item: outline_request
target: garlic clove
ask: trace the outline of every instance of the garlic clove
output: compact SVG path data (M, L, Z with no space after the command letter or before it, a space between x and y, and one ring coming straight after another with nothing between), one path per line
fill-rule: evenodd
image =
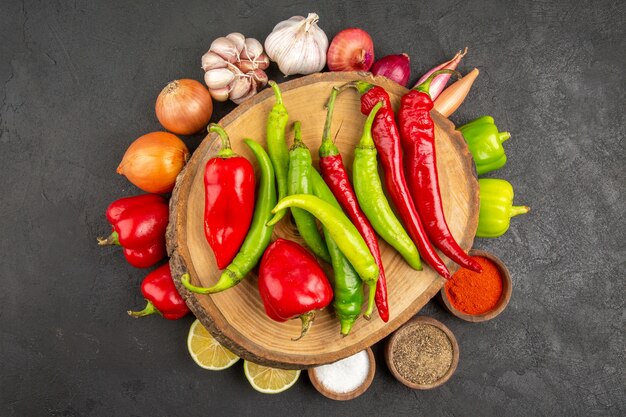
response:
M246 38L244 48L242 54L241 53L242 58L251 60L252 61L263 53L263 45L257 40L253 38Z
M270 64L269 57L264 53L263 53L255 59L255 63L257 64L258 68L259 69L264 70L268 68Z
M258 68L258 63L257 65L256 61L252 61L247 59L242 59L241 61L237 63L237 66L242 72L247 73L251 71L253 71Z
M246 95L250 90L252 86L252 76L243 75L238 77L231 83L229 87L230 87L229 98L234 101Z
M209 92L212 98L216 101L220 102L224 102L228 100L229 96L229 88L228 86L216 89L209 89Z
M236 46L236 48L239 54L240 54L244 47L245 43L245 37L242 33L234 32L227 35L226 34L226 38L232 41Z
M213 69L206 72L204 78L206 85L211 89L216 89L228 86L235 78L235 74L230 70L226 68L220 68L216 69Z
M254 83L252 83L251 87L248 93L244 96L240 98L236 99L232 99L232 100L234 103L239 105L240 104L249 98L255 95L257 92L256 84Z
M214 52L208 51L202 56L201 61L202 67L205 72L212 69L223 68L227 66L227 62L220 56Z
M236 44L231 40L225 37L219 37L212 42L209 50L217 54L223 58L227 61L232 63L237 61L239 58L239 53Z
M251 75L253 80L256 85L257 89L258 90L266 86L268 82L268 77L266 73L262 70L261 69L257 69L247 74Z

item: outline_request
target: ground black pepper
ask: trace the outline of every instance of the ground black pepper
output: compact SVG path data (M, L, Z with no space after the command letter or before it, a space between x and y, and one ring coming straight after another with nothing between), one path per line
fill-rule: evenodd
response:
M450 368L453 360L453 351L452 344L445 332L433 325L418 323L408 328L397 336L393 350L393 363L398 373L411 382L421 385L431 384L443 377Z

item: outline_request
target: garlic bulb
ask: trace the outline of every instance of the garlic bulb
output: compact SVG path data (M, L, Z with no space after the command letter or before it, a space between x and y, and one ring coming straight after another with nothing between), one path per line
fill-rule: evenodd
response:
M328 38L322 29L317 26L319 16L314 13L309 13L306 19L301 16L295 16L276 25L271 33L265 40L265 50L270 59L277 63L284 75L301 74L309 74L321 71L326 63L326 55L328 47Z

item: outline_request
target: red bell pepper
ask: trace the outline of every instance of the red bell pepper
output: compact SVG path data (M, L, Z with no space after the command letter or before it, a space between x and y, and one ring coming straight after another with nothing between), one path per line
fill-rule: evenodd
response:
M255 202L255 183L253 167L247 159L234 153L231 147L229 139L225 131L219 126L211 123L209 131L218 133L222 142L222 147L218 154L206 163L204 176L205 196L204 226L205 236L214 253L218 268L223 269L229 265L239 250L246 236L251 223Z
M324 272L314 256L301 246L294 242L279 238L266 249L260 264L258 283L260 295L263 301L266 313L273 320L283 322L298 317L302 320L301 335L296 340L302 338L310 328L314 318L316 310L322 309L329 305L333 297L333 292L329 282Z
M170 320L174 320L182 318L190 311L185 302L176 289L171 274L169 263L166 263L148 274L144 279L141 285L141 291L147 302L146 307L140 311L127 311L130 316L137 318L157 313Z
M122 247L125 258L132 266L139 268L146 268L154 265L167 256L165 234L169 218L168 202L162 197L155 194L145 194L137 196L119 199L110 204L106 211L106 216L114 231L107 239L99 238L98 242L101 246L114 244Z

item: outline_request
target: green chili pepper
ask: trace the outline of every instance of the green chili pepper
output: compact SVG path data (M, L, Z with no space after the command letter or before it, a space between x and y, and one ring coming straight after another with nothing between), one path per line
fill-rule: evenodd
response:
M265 225L272 216L271 211L277 201L274 172L270 158L261 145L250 139L243 140L254 154L260 166L261 178L251 226L239 251L231 263L222 273L217 283L211 287L198 287L191 284L189 274L185 274L180 278L183 285L192 292L202 294L211 294L220 292L235 286L247 275L258 262L269 243L270 243L273 227Z
M300 194L286 197L279 201L272 211L274 213L286 208L297 207L308 211L320 221L328 230L332 238L337 244L342 253L346 256L363 281L369 286L369 294L367 311L373 311L376 284L379 273L379 269L374 258L365 242L356 228L350 221L343 212L317 197L310 195ZM274 224L276 219L272 219L269 224Z
M267 129L266 133L268 153L273 165L278 188L278 198L279 200L287 196L288 188L287 184L288 178L289 151L285 139L285 130L288 120L288 113L286 108L283 103L281 92L277 84L273 81L268 82L275 94L276 102L269 114L267 122ZM278 221L286 214L286 210L282 210L279 214Z
M371 111L365 123L361 139L355 150L353 166L353 182L355 193L361 208L378 234L401 254L408 264L416 270L423 270L417 248L393 212L384 193L378 172L377 159L377 151L371 133L372 124L377 113L384 103L380 101Z
M301 194L312 194L311 173L313 169L310 151L302 140L301 135L301 126L299 121L294 122L294 142L289 151L288 186L288 195ZM291 212L300 235L315 255L330 263L331 259L325 243L318 229L315 217L306 211L298 208L292 207Z
M522 214L530 212L530 208L526 206L513 206L514 191L512 186L508 181L501 179L493 179L479 179L480 197L480 204L478 228L475 236L479 237L492 238L501 236L507 231L510 225L510 218Z
M348 335L354 323L360 314L364 298L362 282L360 278L348 260L343 254L336 243L331 236L327 228L323 226L323 231L326 238L326 243L331 257L334 274L333 288L334 292L333 306L341 326L341 334ZM340 210L342 210L338 202L316 169L312 169L312 180L313 192L316 196Z
M498 169L505 165L507 158L502 143L510 138L510 132L499 132L492 117L488 116L482 116L458 128L467 143L476 165L478 176Z

